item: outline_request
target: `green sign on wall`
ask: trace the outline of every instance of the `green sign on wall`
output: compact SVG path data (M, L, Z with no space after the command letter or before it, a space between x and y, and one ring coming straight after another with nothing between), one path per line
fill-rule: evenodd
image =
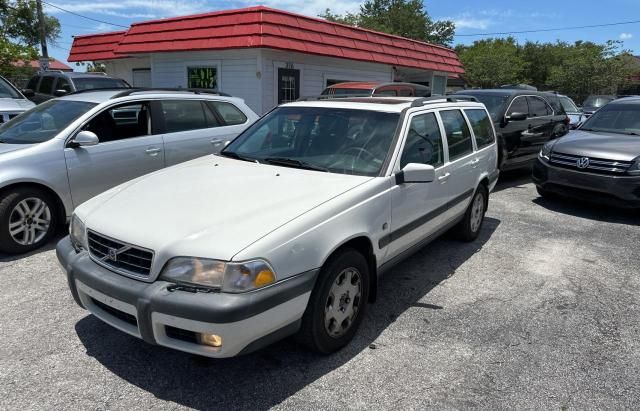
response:
M217 67L187 67L187 75L188 79L187 83L187 87L190 88L217 89Z

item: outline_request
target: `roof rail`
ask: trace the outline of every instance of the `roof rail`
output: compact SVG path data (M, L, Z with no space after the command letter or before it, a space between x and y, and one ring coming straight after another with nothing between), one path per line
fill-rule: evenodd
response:
M411 107L421 107L427 104L439 103L444 102L460 102L464 101L473 102L478 102L478 99L476 97L468 95L457 95L453 96L435 96L419 98L412 102Z
M344 99L355 98L372 97L370 93L358 93L360 94L340 95L325 95L311 96L301 97L295 101L316 101L325 100Z
M106 87L104 88L96 88L84 89L75 91L65 94L65 96L69 95L73 95L91 92L102 91L112 91L125 90L129 90L129 88L117 87Z
M63 70L55 69L49 69L45 70L38 70L38 73L46 73L44 72L53 73L64 73L64 71Z
M154 92L184 92L196 94L206 94L229 97L233 97L231 95L223 92L211 89L184 88L130 88L123 91L112 96L111 99L119 98L128 96L135 93Z

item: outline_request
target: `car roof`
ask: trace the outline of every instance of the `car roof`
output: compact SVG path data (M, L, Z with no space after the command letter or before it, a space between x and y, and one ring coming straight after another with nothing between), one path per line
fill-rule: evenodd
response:
M283 104L281 107L310 107L325 108L350 109L400 113L406 109L414 107L436 108L456 106L458 107L481 108L485 109L483 103L468 101L451 101L450 96L424 98L418 97L370 97L342 98L324 99L300 101Z
M53 71L41 71L36 74L42 76L46 75L55 76L62 76L72 78L111 78L118 79L118 78L102 73L80 72L75 72Z
M371 89L380 87L385 86L408 86L418 88L423 88L427 89L428 87L419 84L402 82L343 82L326 87L329 89L337 89L335 88L344 89L363 89L361 88Z
M160 89L156 90L151 89L147 90L139 90L123 88L116 88L112 89L100 89L84 91L79 93L71 93L58 99L65 100L90 102L99 104L104 102L111 101L115 102L133 100L139 100L141 97L155 100L160 99L199 99L232 101L238 103L244 103L243 99L224 95L204 93L199 93L187 90L181 91L176 90L174 91ZM126 95L121 95L126 91Z

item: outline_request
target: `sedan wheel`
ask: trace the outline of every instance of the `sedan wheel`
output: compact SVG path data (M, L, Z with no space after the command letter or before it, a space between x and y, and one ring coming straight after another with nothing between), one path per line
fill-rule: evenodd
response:
M14 241L19 244L25 246L32 245L41 241L48 233L50 229L52 221L52 216L51 211L47 203L38 198L30 197L19 202L13 209L9 218L9 232Z
M353 266L342 271L336 278L329 293L325 308L325 328L327 332L331 337L338 338L344 335L353 324L353 319L357 316L361 302L362 290L362 284L360 272Z

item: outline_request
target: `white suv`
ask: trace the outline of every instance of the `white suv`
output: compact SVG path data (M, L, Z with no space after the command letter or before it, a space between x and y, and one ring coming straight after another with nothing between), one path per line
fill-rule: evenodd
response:
M112 89L112 90L78 92L43 103L0 126L0 251L12 253L25 252L38 247L48 240L59 223L65 223L75 207L92 197L108 189L142 175L201 156L217 152L259 117L242 100L207 91L169 90Z
M495 133L485 105L448 98L365 98L297 102L279 106L251 126L217 155L205 157L142 177L103 193L77 208L71 222L70 235L57 245L57 255L68 276L68 285L77 303L108 324L148 342L206 356L225 357L246 353L293 333L313 350L329 354L348 343L358 328L368 302L374 301L380 274L445 231L454 228L463 240L473 240L479 235L489 197L498 177Z

